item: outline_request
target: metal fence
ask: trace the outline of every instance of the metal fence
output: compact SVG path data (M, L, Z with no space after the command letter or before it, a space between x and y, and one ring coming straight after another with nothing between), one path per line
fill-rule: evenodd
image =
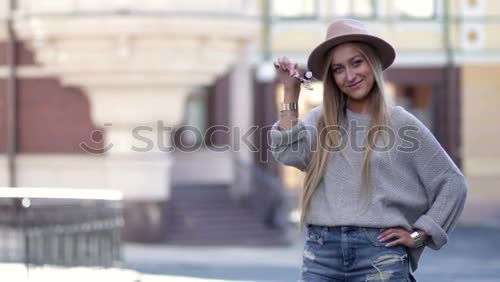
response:
M107 267L116 266L121 260L121 238L123 223L121 195L112 191L94 190L55 189L27 188L0 188L0 262L16 262L28 265L92 266Z

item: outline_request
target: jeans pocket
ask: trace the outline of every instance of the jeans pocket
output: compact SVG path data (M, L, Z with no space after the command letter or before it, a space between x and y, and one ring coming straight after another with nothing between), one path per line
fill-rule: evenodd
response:
M306 241L319 244L321 245L323 244L322 229L321 227L312 225L308 225L306 231Z
M361 228L362 232L364 235L367 241L369 241L373 246L380 247L384 247L387 242L379 242L377 238L380 233L379 230L379 228L368 228L365 227Z

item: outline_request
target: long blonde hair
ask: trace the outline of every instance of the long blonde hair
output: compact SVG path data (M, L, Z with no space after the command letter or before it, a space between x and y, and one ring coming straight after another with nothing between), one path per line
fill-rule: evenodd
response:
M311 159L305 171L304 186L300 203L301 211L300 223L302 226L305 222L312 195L320 183L326 169L328 157L330 152L327 148L337 148L341 141L341 135L323 134L324 127L337 126L342 126L346 120L346 110L348 99L347 95L340 91L334 80L331 64L334 52L332 48L327 57L327 64L323 79L323 103L321 113L317 121L316 126L318 133L313 141L313 147ZM369 94L371 97L371 118L369 129L378 128L388 128L390 121L389 122L388 106L385 97L382 65L378 56L370 46L364 43L358 42L351 42L354 46L363 55L370 66L374 75L375 82ZM365 212L371 201L372 186L370 170L370 157L375 143L381 132L380 130L368 130L368 135L365 142L365 151L362 162L363 166L362 173L362 185L364 190L365 202L363 209ZM341 151L333 153L344 153Z

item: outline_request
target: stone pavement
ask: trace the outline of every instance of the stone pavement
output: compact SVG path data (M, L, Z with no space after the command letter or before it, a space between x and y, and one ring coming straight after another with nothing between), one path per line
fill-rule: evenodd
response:
M41 267L30 268L29 274L23 264L0 263L1 281L32 282L87 281L148 282L187 282L256 281L297 281L301 264L303 244L303 236L297 233L295 243L288 247L257 248L229 247L178 247L166 245L151 245L127 244L124 250L125 260L122 268L109 269ZM419 282L500 282L500 226L475 225L459 225L450 236L450 242L439 251L428 249L423 254L416 276Z
M203 278L185 277L181 276L163 275L144 274L136 271L121 268L105 269L85 267L79 267L67 268L47 266L41 267L32 267L28 270L23 264L13 263L0 263L1 281L16 282L65 282L69 281L74 282L86 282L90 281L99 282L166 282L170 281L177 282L222 282L226 280L211 280Z
M180 281L175 277L185 277L200 278L202 282L211 279L226 281L297 281L299 275L303 245L303 235L298 234L294 244L288 247L246 248L240 247L186 247L163 245L151 245L129 244L125 245L125 267L142 273L171 276L157 276L158 281ZM451 234L449 243L437 252L428 248L424 252L420 261L420 265L415 275L419 282L500 282L500 227L496 226L480 225L470 225L459 225Z
M12 282L63 282L72 281L72 282L103 281L138 282L137 278L141 276L137 271L116 268L112 269L104 269L84 267L65 268L49 266L41 267L31 267L27 270L25 265L17 263L0 263L1 281Z

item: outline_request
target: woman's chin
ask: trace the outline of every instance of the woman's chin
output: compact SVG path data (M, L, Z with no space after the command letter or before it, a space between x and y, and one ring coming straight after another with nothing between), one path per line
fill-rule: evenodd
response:
M366 99L368 97L368 93L349 93L348 96L349 98L354 100L359 101Z

